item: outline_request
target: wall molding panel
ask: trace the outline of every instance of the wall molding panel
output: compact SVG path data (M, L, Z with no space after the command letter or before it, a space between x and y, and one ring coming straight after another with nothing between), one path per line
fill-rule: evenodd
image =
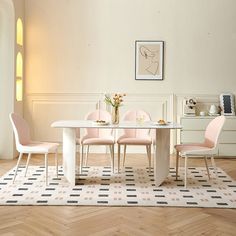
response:
M88 112L99 107L103 109L111 110L111 108L104 103L104 94L100 93L59 93L32 93L26 95L26 100L24 110L25 117L32 128L32 137L36 140L52 141L61 142L62 140L62 130L58 129L54 129L50 127L51 123L56 120L69 119L83 119ZM172 94L133 94L129 93L124 99L124 105L120 109L120 116L130 109L142 109L150 113L153 120L164 119L169 121L173 121L173 113L172 109L174 97ZM145 149L141 147L139 149L131 147L129 147L126 152L145 152ZM90 152L104 152L104 148L98 147L93 147ZM117 136L121 134L120 131ZM82 136L84 131L82 131Z

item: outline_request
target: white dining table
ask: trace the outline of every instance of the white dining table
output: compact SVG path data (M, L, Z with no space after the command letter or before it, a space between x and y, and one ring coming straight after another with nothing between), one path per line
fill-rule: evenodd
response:
M170 130L175 129L180 129L183 127L181 125L174 123L168 123L165 125L160 125L156 122L145 122L141 123L135 122L122 122L117 125L110 124L106 125L100 125L93 121L83 120L60 120L52 123L51 127L56 128L63 128L63 169L64 175L71 185L76 185L76 129L89 128L115 129L152 129L156 131L154 137L154 141L156 146L154 156L154 177L156 186L160 186L169 174L170 152Z

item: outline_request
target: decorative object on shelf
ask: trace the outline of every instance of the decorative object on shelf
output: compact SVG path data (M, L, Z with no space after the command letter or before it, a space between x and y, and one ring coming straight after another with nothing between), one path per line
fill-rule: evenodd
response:
M199 115L200 113L200 116L205 116L206 114L206 112L204 111L200 111Z
M135 41L135 79L138 80L163 80L163 64L164 46L164 42L162 41Z
M122 94L116 93L111 99L110 96L111 95L105 94L105 102L110 105L112 106L112 124L119 124L119 108L122 104L123 100L123 97L127 95L126 94Z
M235 110L234 95L230 93L222 93L224 94L220 94L220 101L221 113L222 115L226 115L235 116Z
M186 98L184 101L184 115L187 116L195 116L196 114L196 104L197 102L195 98Z
M219 114L219 110L217 105L213 104L210 106L209 113L210 116L215 116L219 115L218 112Z

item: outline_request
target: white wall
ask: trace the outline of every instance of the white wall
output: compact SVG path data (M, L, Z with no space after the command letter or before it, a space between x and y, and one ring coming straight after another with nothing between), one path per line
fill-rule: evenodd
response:
M21 46L16 43L16 36L15 39L15 59L18 52L21 52L23 59L23 78L22 76L23 81L23 85L24 87L25 79L25 65L24 50L25 44L24 39L25 39L24 35L25 31L25 20L24 16L25 4L24 6L25 0L12 0L14 5L15 13L15 22L14 26L15 26L14 30L16 33L16 23L18 18L22 18L21 19L23 23L23 45ZM15 107L15 112L16 112L21 115L23 115L23 101L16 101L15 96L17 95L15 94L14 93ZM15 74L14 76L16 76ZM24 98L23 99L24 101Z
M101 92L126 92L132 101L127 103L125 109L131 105L143 107L155 115L154 120L162 116L170 120L176 120L179 115L179 100L185 95L194 95L206 97L213 97L216 103L218 94L225 91L236 93L235 77L236 73L235 59L236 51L236 0L106 0L26 0L25 4L26 40L26 62L25 113L26 117L34 128L34 138L58 139L59 135L58 131L49 130L51 120L66 117L83 117L93 103L94 109ZM135 81L134 66L135 40L165 40L164 81ZM171 100L166 106L166 110L162 110L160 105ZM43 125L47 127L41 130Z
M8 114L14 110L14 7L12 1L2 0L0 3L0 131L1 129L0 138L0 158L12 158L14 150L13 141L13 133L10 125L9 118Z
M0 138L0 159L11 159L17 155L15 148L15 144L13 135L13 131L10 122L9 117L9 113L14 112L18 113L23 114L23 102L17 102L15 98L15 61L18 50L15 40L16 25L16 21L20 16L23 21L24 19L24 0L1 0L0 3L0 131L1 129ZM23 55L24 54L22 49L21 51Z
M27 61L26 76L27 80L26 87L26 93L71 93L88 92L119 91L150 93L198 93L213 94L225 91L236 92L235 76L236 72L235 62L236 48L236 0L230 0L106 0L26 0L26 40L27 46L26 53ZM160 40L165 40L165 81L134 81L134 42L139 39Z

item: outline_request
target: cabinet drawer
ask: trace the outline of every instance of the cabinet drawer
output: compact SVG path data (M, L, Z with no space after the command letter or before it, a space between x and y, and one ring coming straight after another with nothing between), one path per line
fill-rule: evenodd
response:
M219 143L231 144L231 143L233 144L234 143L236 147L236 131L226 131L224 130L221 134L219 138Z
M236 144L219 144L219 156L232 156L236 157Z
M185 131L181 131L180 136L181 134L181 143L187 143L204 142L204 135L205 131L187 131L183 130Z
M197 131L183 130L185 131L181 131L180 136L181 134L181 143L187 143L200 142L204 142L204 137L205 131ZM223 131L220 136L219 139L219 143L226 144L235 144L236 146L236 131Z
M214 119L215 118L204 118L198 117L200 118L181 118L181 123L183 127L183 130L205 130L207 126L210 122L210 121ZM223 130L235 130L236 132L236 119L234 118L227 118L226 116L226 121L224 125Z
M236 119L230 118L226 118L226 121L224 125L223 130L236 130Z
M181 121L181 125L183 126L183 130L202 130L204 131L209 123L212 119L210 117L209 119L207 118L201 119L203 118L192 118L194 119L186 118L182 118Z

